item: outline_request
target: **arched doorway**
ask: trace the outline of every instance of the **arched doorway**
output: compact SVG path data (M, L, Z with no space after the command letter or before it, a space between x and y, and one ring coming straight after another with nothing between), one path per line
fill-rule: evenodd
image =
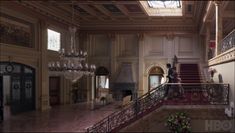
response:
M2 96L0 100L2 113L2 120L3 118L4 106L9 107L11 115L12 114L16 114L27 111L36 109L35 108L35 69L29 66L23 64L12 62L0 62L0 82L2 87L0 87L1 88L2 88L0 93Z
M102 96L107 94L108 92L109 94L109 73L108 69L102 66L100 68L99 66L96 70L95 75L95 97L98 98L102 97Z
M148 90L149 91L155 88L161 84L162 83L162 79L164 74L164 72L162 68L158 66L156 66L152 67L149 71L148 76L148 81L149 85Z

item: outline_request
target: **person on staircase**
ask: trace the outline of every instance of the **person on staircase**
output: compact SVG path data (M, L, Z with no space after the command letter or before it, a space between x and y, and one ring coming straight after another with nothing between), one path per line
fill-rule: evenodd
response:
M166 66L168 70L168 76L167 74L168 82L169 83L173 83L173 70L171 66L172 65L168 63ZM165 101L167 99L169 90L171 87L171 85L167 85L166 87L165 94L164 93Z
M177 93L177 97L184 97L184 90L181 84L181 80L178 75L176 68L177 67L173 67L173 74L172 72L173 78L173 83L177 83L178 84L174 87L177 88L173 90L175 94L176 93Z

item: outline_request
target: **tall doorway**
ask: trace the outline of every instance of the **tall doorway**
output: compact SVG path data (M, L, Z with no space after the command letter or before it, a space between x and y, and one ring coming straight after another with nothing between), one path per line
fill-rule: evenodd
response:
M0 99L1 113L2 119L6 118L8 115L15 114L28 111L35 110L35 69L29 66L23 64L12 62L0 62L0 82L1 87L0 94L2 95Z
M4 77L0 76L0 122L4 121L3 120L3 111L4 109L3 106L4 108L3 103L3 78Z
M148 80L149 86L148 91L150 91L155 88L159 86L161 83L162 85L162 81L164 72L162 68L158 66L155 66L151 68L149 72Z
M49 90L50 102L50 106L59 105L60 103L60 77L56 76L51 77L53 76L49 77Z

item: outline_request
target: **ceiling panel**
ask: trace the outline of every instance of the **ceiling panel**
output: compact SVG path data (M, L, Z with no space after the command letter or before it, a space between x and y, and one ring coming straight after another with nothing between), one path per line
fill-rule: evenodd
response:
M140 9L139 5L135 4L125 4L124 6L126 7L129 12L135 12L133 13L138 12L143 12L141 8Z
M113 13L121 13L121 12L115 5L111 4L103 4L104 7L108 10Z

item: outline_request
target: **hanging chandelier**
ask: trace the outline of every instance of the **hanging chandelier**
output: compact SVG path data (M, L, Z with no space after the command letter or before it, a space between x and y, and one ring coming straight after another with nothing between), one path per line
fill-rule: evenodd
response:
M87 52L86 51L78 50L76 48L76 34L77 28L74 26L69 27L69 29L71 36L70 49L68 50L64 50L66 49L62 48L59 50L60 60L58 61L53 61L48 63L49 70L51 73L58 74L63 74L65 78L71 80L72 82L76 82L79 79L84 75L86 76L93 75L95 75L94 74L96 67L94 64L88 65L89 64L85 62L87 56ZM74 10L73 12L73 16L74 16ZM72 23L73 21L73 17L72 18ZM72 7L73 9L73 4Z

